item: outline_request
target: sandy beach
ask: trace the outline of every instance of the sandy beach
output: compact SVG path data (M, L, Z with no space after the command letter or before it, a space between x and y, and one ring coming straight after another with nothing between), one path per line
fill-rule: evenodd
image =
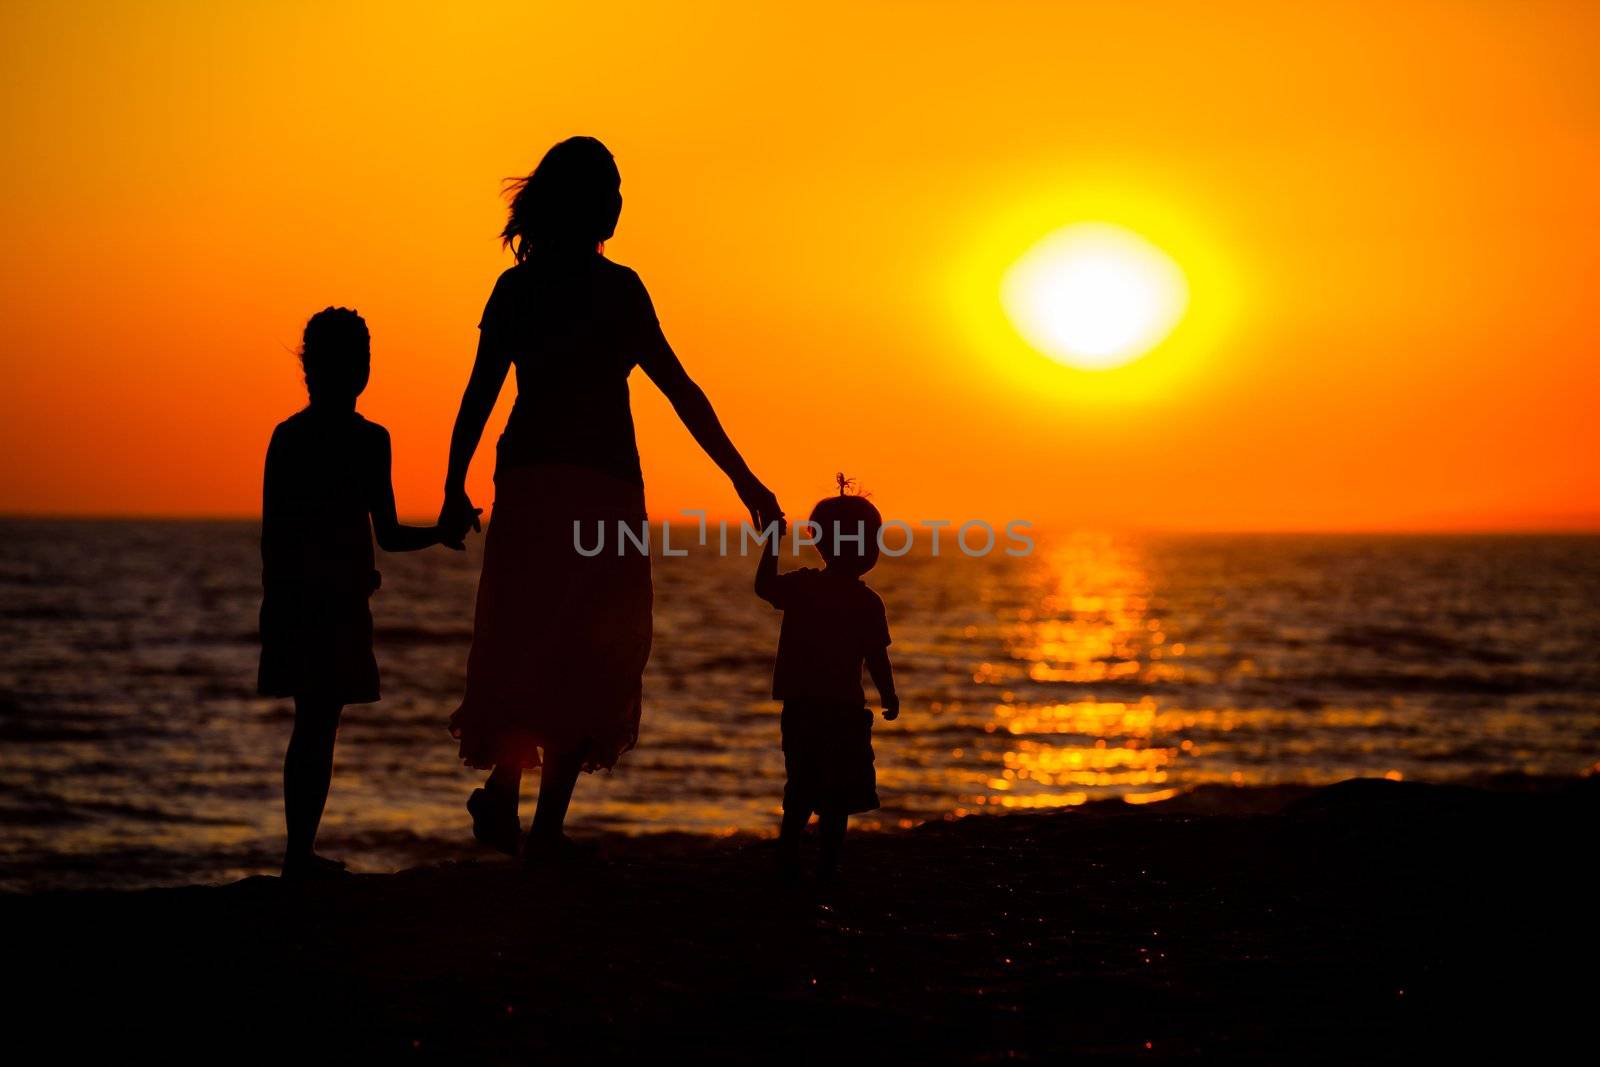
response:
M146 1050L177 1058L240 1059L328 1053L463 1062L673 1057L687 1062L909 1060L932 1062L1055 1061L1062 1059L1387 1060L1503 1041L1526 1052L1582 1026L1573 1008L1592 999L1592 978L1563 976L1556 963L1586 965L1595 925L1584 854L1600 796L1594 778L1560 783L1517 778L1484 790L1361 779L1322 789L1204 791L1160 805L1107 804L1061 813L973 817L851 838L844 881L782 889L773 879L770 841L654 836L604 839L604 866L533 875L508 861L454 863L310 886L261 877L214 887L4 897L1 901L12 975L30 975L11 1028L46 1034L58 1056Z

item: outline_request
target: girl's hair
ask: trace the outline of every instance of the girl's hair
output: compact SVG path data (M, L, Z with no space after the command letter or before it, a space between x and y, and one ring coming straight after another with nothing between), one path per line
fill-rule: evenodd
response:
M553 145L532 173L523 178L508 179L509 217L501 235L504 246L511 250L519 263L525 261L534 246L553 247L565 251L580 249L595 250L614 234L621 207L620 174L610 151L598 139L578 135Z
M370 336L366 323L356 311L341 307L328 307L312 316L306 323L299 355L308 391L313 397L320 393L360 395L370 370Z
M880 511L860 493L855 480L840 473L834 478L840 492L819 502L811 512L810 521L819 528L819 538L815 547L831 567L859 577L873 568L879 557L878 535L883 525Z

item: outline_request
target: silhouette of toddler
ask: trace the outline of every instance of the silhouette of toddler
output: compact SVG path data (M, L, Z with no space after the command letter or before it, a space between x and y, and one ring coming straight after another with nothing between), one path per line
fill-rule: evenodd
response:
M887 651L890 639L883 602L860 578L877 563L881 515L863 496L849 494L850 481L838 475L839 495L818 502L809 520L824 569L804 568L780 575L777 570L778 537L760 554L755 593L783 612L772 694L783 702L781 726L786 775L779 848L781 871L790 879L798 874L800 841L812 814L818 814L821 845L819 876L826 879L835 875L849 815L879 807L871 739L873 715L867 708L862 679L863 664L871 675L888 721L898 718L899 704Z

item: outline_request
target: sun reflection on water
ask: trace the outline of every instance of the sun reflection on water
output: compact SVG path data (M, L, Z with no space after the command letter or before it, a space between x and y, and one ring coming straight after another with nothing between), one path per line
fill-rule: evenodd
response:
M994 707L994 731L1010 737L1007 747L993 758L993 770L984 783L988 792L972 798L975 804L1008 807L1060 806L1085 803L1095 794L1111 790L1127 795L1167 784L1171 766L1188 752L1176 741L1162 741L1164 729L1152 700L1135 704L1083 702L1032 708L1001 704Z
M959 746L943 748L924 767L958 794L957 816L984 810L1070 807L1108 798L1135 804L1160 802L1201 784L1255 786L1297 781L1322 782L1360 773L1398 775L1398 770L1369 766L1418 712L1397 698L1351 705L1299 694L1282 680L1283 659L1252 654L1252 603L1243 612L1228 602L1228 583L1216 574L1196 597L1193 576L1154 568L1147 541L1080 533L1039 554L1025 582L1014 583L1006 597L987 590L982 600L994 620L990 627L968 626L965 636L988 655L950 674L949 699L931 705L932 720L975 735ZM915 774L897 783L916 788ZM1332 757L1336 742L1346 755Z
M977 753L982 772L974 792L962 800L977 809L1071 807L1116 794L1132 802L1151 802L1177 794L1171 783L1174 766L1197 755L1197 746L1182 736L1185 715L1164 715L1153 697L1145 694L1131 700L1081 699L1050 703L1018 701L1008 687L1039 687L1154 683L1180 676L1185 643L1169 639L1141 552L1133 545L1105 535L1079 534L1042 555L1031 586L1032 603L1020 605L1004 623L1009 662L979 662L971 673L975 685L999 687L1001 699L990 707L983 731L1004 741L1001 749Z

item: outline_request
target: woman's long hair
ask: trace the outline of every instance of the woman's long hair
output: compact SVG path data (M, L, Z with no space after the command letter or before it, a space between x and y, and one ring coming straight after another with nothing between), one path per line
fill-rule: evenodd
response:
M594 251L614 234L621 207L620 174L612 154L598 139L578 135L553 145L532 173L524 178L509 179L510 213L501 235L504 246L512 251L518 262L524 262L535 248L568 252L582 250Z

